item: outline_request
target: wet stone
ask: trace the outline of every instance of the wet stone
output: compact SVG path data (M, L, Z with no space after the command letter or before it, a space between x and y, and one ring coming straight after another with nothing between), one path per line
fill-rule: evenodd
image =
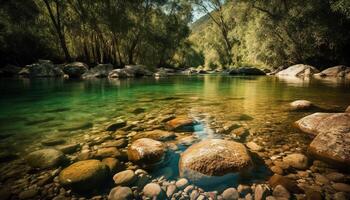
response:
M223 200L237 200L239 198L239 194L237 190L234 188L229 188L227 189L223 192L221 196L223 197Z
M95 155L97 158L101 158L101 159L109 157L116 158L121 157L122 155L121 153L117 148L113 147L107 147L109 148L104 148L98 149Z
M181 190L185 188L189 183L187 179L183 178L182 178L177 181L176 182L176 187Z
M61 151L66 154L70 154L74 153L79 149L80 145L78 144L66 144L68 145L64 145L58 146L55 148Z
M265 199L269 192L267 186L259 184L259 185L256 186L254 192L254 200L261 200Z
M149 198L156 200L160 200L164 199L164 193L160 186L159 185L159 184L154 183L150 183L148 184L143 188L143 192L144 196L148 197Z
M305 155L297 153L293 153L295 154L291 154L283 158L283 162L284 162L290 166L295 168L298 169L307 169L308 167L308 159Z
M277 199L281 198L282 199L290 199L291 195L290 195L289 191L282 186L281 185L277 185L274 189L273 192L273 196L277 198Z
M27 161L30 166L34 168L38 168L43 169L56 167L60 165L65 162L66 159L63 153L60 151L53 149L44 149L36 151L35 151L29 154L26 158Z
M108 197L109 200L132 200L133 198L133 194L132 190L128 187L116 187L112 189L109 194Z
M119 119L121 120L118 120L114 123L109 125L106 130L109 131L115 131L119 129L124 127L127 124L126 121Z
M137 176L135 174L133 170L126 170L121 172L120 172L114 175L113 178L114 181L116 185L126 186L130 186L131 185L137 180Z

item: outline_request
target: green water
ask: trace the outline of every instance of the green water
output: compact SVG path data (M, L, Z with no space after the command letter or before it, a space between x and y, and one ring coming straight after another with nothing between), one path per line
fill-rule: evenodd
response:
M249 140L258 139L264 142L266 151L275 151L284 144L289 144L294 148L304 151L310 140L303 134L292 126L293 122L310 113L288 112L288 104L292 101L300 99L306 99L323 108L334 111L343 111L350 103L350 83L341 81L331 81L288 79L279 79L275 77L235 77L212 75L203 76L180 76L161 79L148 78L135 80L112 80L102 79L98 80L26 79L0 79L0 135L4 136L0 141L0 150L14 152L21 156L37 148L41 148L40 141L47 138L63 138L69 142L82 141L83 136L92 132L97 133L104 130L107 124L118 119L123 119L129 122L145 123L155 117L171 113L178 115L188 115L201 121L202 130L195 133L200 139L220 137L228 137L215 134L215 130L224 124L230 122L236 122L250 130ZM178 156L167 162L171 169L176 170ZM145 113L135 114L131 111L137 108L145 108ZM68 130L72 125L76 127L83 126L80 130ZM173 177L177 177L177 172L173 172Z

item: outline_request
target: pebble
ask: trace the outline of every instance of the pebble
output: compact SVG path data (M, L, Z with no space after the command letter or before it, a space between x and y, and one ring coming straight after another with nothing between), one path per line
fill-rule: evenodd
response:
M282 186L281 185L277 185L274 189L273 192L273 196L277 198L278 200L279 198L286 199L290 199L291 195L290 195L289 191Z
M114 175L113 178L114 181L116 185L129 186L135 182L137 178L133 170L127 170L120 172Z
M221 195L224 200L237 200L239 198L239 194L237 190L234 188L229 188L225 190L222 194L223 195Z
M169 184L166 189L166 194L168 198L171 198L173 195L177 190L177 189L176 185L172 184Z
M177 181L176 182L176 187L181 190L185 188L189 183L187 179L183 178L182 178Z
M128 187L114 187L110 192L108 198L110 200L132 200L133 198L133 194L132 190Z
M155 183L151 183L147 184L143 189L143 192L144 196L155 200L158 199L160 200L164 198L164 193L159 184Z
M265 199L268 194L268 190L266 186L264 185L259 184L259 185L256 186L254 192L254 200L261 200Z

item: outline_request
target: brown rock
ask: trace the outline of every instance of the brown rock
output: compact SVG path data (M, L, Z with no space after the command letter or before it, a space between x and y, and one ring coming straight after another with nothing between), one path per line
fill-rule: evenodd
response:
M115 174L117 172L121 171L123 169L123 165L122 164L118 159L114 158L105 158L102 160L102 164L103 162L109 169L111 174Z
M98 186L102 186L105 182L109 171L107 166L101 162L97 160L87 160L85 161L81 161L77 162L62 170L59 175L59 181L61 185L71 188L74 190L82 191L86 191L94 189Z
M312 109L315 106L312 103L312 102L305 100L299 100L295 101L292 101L294 102L290 103L291 110L296 111L303 111Z
M287 156L283 158L283 162L287 163L288 165L297 169L301 169L303 170L308 168L308 158L304 155L299 153L296 153L288 155Z
M345 192L350 193L350 186L349 184L341 183L336 183L332 184L332 187L337 191L341 192Z
M290 192L295 193L300 193L301 191L301 189L297 186L296 182L289 178L276 174L269 179L269 183L273 188L277 186L277 185L281 185L285 188Z
M161 142L147 138L142 138L133 142L130 147L129 147L127 152L129 160L138 164L143 165L152 165L162 161L163 157L165 154L166 150L166 146Z
M114 147L106 147L108 148L104 148L98 149L95 155L98 158L106 158L108 157L117 158L122 156L121 152L116 148Z
M167 130L179 132L193 132L194 130L194 126L197 122L195 120L185 117L178 117L176 118L171 120L167 122L165 127Z
M166 141L174 139L177 136L172 132L171 132L160 130L155 130L151 131L148 131L140 133L139 133L132 138L135 140L142 138L148 138L160 141Z
M218 139L208 139L200 142L189 147L186 151L182 153L180 158L179 165L180 176L184 176L196 179L196 178L200 178L201 175L214 176L219 176L224 175L228 173L232 173L241 171L248 168L252 165L252 161L248 152L243 144L231 141L224 140Z

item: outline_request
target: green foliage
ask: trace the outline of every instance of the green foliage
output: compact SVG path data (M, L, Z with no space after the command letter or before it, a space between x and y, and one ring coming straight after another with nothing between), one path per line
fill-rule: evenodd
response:
M225 18L232 19L230 29L228 35L233 42L232 50L232 58L234 66L249 65L261 67L277 67L281 65L291 65L297 63L307 63L321 67L336 64L349 64L350 60L346 53L350 45L350 40L349 1L340 0L327 2L320 0L312 0L308 1L298 0L274 0L264 1L232 0L226 2L222 12ZM220 31L213 21L206 17L206 20L201 20L192 27L192 32L189 38L199 50L204 52L206 66L217 65L221 67L228 67L227 63L222 59L227 55L223 50L224 45L220 37ZM217 11L213 11L212 15L215 15Z
M1 49L9 55L14 55L12 50L17 51L18 57L31 57L31 60L24 59L19 62L24 63L41 58L49 58L59 60L78 60L90 63L113 63L120 66L137 63L146 64L151 66L164 65L171 63L177 49L189 35L188 25L191 20L192 5L184 0L135 0L131 1L119 0L108 0L104 1L94 0L69 0L65 1L55 0L10 0L0 11L2 18L0 22L1 28L0 39ZM20 36L30 40L25 43L18 45L7 38L14 38ZM1 57L2 63L18 63L11 57ZM11 22L12 18L21 21L20 25ZM31 53L33 46L39 49L35 54Z

